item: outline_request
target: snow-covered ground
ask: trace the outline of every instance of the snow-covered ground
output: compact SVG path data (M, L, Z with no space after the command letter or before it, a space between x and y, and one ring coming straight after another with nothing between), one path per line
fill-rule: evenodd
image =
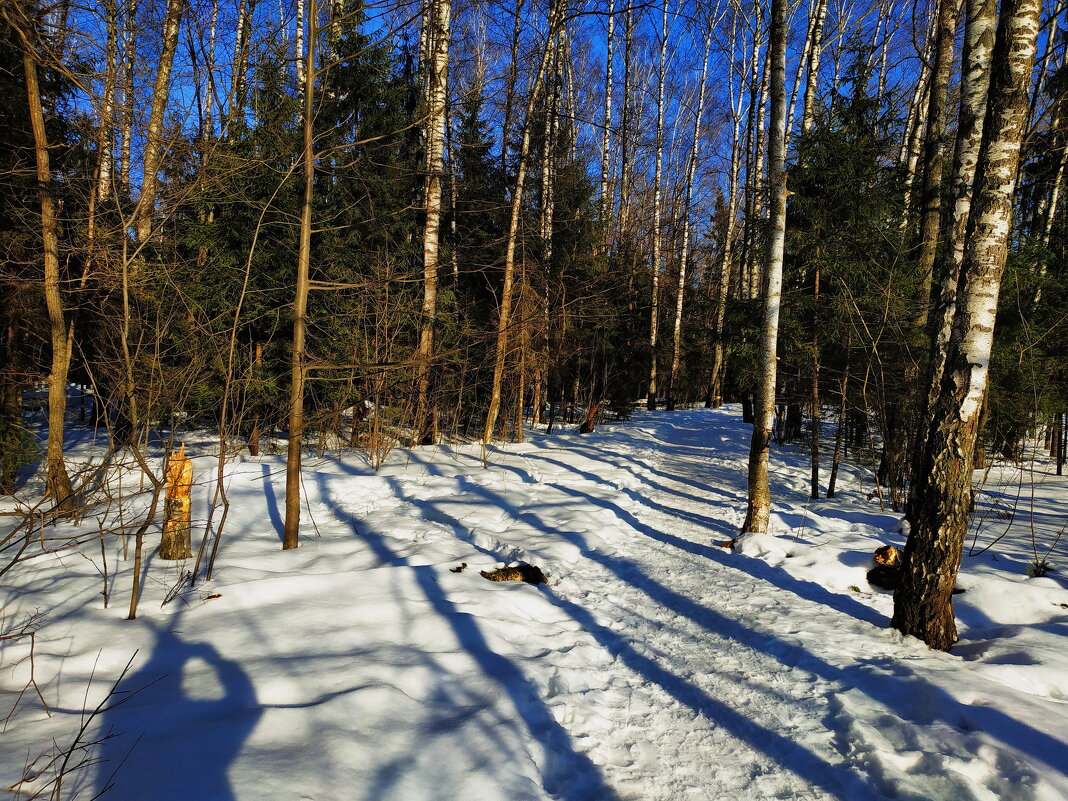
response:
M527 444L495 447L484 470L476 448L446 447L396 451L377 474L357 455L308 461L301 548L281 552L283 457L245 458L227 467L230 507L214 579L160 607L182 566L149 558L138 620L126 621L131 575L116 537L106 541L111 606L103 608L102 557L98 543L24 560L0 579L4 632L40 611L34 672L52 717L29 688L0 734L0 789L18 783L28 762L40 769L88 723L82 742L100 741L70 760L91 762L65 778L61 797L193 801L332 801L690 799L1068 799L1068 585L1062 572L1028 578L1033 542L1049 545L1065 521L1068 479L1051 476L1045 466L993 468L979 497L977 529L967 548L956 603L962 642L948 655L887 629L893 596L866 583L871 552L882 543L904 545L896 514L881 511L861 468L846 469L837 499L810 502L803 450L773 453L774 535L736 554L712 544L732 537L744 514L748 428L731 409L646 414L588 436L531 434ZM6 715L29 678L28 637L0 642L0 716ZM514 559L538 565L549 575L549 585L486 582L477 572ZM194 516L205 516L215 459L198 456ZM1067 542L1048 557L1055 568L1064 567ZM21 788L27 796L50 779L48 773ZM107 693L127 662L130 670L109 699Z

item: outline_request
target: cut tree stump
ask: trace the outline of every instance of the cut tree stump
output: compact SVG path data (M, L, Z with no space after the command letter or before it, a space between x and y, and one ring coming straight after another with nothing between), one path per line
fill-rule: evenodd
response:
M163 535L159 551L160 559L173 560L191 558L191 532L190 499L192 480L192 462L184 453L184 443L177 454L172 454L168 461L165 478L166 486Z

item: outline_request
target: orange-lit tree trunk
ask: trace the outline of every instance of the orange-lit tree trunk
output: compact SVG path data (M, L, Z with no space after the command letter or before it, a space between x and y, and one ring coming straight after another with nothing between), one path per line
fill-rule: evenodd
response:
M73 507L71 483L64 462L63 442L67 379L70 361L70 351L61 291L56 203L53 194L48 142L38 74L36 22L24 12L16 12L17 17L10 19L20 40L28 108L34 144L43 248L43 286L49 321L52 356L48 385L48 434L46 460L46 491L61 511L70 512Z

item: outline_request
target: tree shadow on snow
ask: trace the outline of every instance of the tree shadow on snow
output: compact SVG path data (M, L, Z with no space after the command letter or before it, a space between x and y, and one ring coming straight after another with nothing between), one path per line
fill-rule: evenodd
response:
M339 519L347 522L385 564L409 569L433 610L449 624L459 642L488 678L495 682L508 697L531 737L540 743L550 755L542 777L544 790L562 801L611 801L618 796L605 782L601 770L587 755L576 750L569 733L556 721L536 686L515 663L492 650L473 615L459 611L439 582L436 567L411 565L407 559L390 548L387 536L360 522L330 495L327 486L322 485L322 499ZM394 769L381 774L375 793L382 797L390 786L399 783L404 774ZM434 509L432 520L445 525L449 515ZM457 532L464 527L454 519L450 525ZM489 555L493 553L476 545L479 550Z
M615 576L642 591L654 601L713 633L770 656L786 667L801 669L843 687L855 687L907 722L925 726L937 720L956 728L964 725L973 730L982 730L1009 746L1040 759L1058 771L1068 762L1068 745L992 707L962 703L897 660L880 660L877 670L862 659L853 669L832 665L805 648L767 632L758 631L721 612L693 601L648 576L633 561L589 548L583 536L548 527L532 512L520 512L485 487L471 486L490 502L511 510L515 518L541 530L554 533L577 546L585 557L609 569ZM634 649L619 633L598 625L587 610L554 595L556 604L579 622L611 653L619 655L632 669L660 685L676 699L727 728L737 737L768 753L798 775L829 792L837 793L854 780L845 769L830 765L805 748L759 726ZM732 570L736 570L880 628L887 626L888 619L852 598L832 593L815 583L796 579L784 570L755 559L745 559L659 531L643 523L615 504L569 487L557 486L558 490L610 510L638 532ZM853 791L843 797L858 798Z
M106 738L91 752L100 763L96 768L95 796L123 799L150 798L154 801L232 801L236 798L226 773L262 714L251 681L236 662L224 658L209 643L185 641L174 628L177 617L165 628L144 620L137 622L152 628L156 638L149 660L122 681L101 716L96 736Z
M655 659L645 655L624 635L599 624L588 610L546 588L547 599L578 623L607 651L618 658L644 680L659 686L673 698L707 719L711 725L721 726L737 738L772 757L785 767L812 784L837 797L854 799L862 797L846 791L855 779L847 770L828 762L800 744L753 721L690 681L662 667ZM701 623L707 615L717 614L691 600L668 589L643 573L637 565L628 560L591 550L582 535L565 533L547 526L534 512L522 512L491 491L479 485L469 484L465 489L481 496L490 504L508 510L515 519L543 531L555 534L577 546L587 558L608 568L620 579L645 592L654 600L682 615ZM564 487L557 488L579 497L587 497L582 493ZM435 510L433 519L440 522L441 510ZM462 528L460 521L453 520L453 528ZM743 629L736 622L729 621L734 628ZM746 629L750 639L757 634ZM731 637L731 632L718 632Z
M280 542L284 540L284 523L280 511L278 499L272 478L272 465L265 463L261 464L263 475L263 487L269 519L276 532Z

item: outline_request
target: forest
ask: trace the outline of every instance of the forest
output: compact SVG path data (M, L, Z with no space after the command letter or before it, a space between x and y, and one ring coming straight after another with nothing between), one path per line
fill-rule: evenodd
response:
M27 765L8 790L35 798L134 797L184 758L206 769L159 785L153 799L295 798L300 797L444 798L486 781L474 798L681 798L712 780L656 773L722 751L723 798L1054 798L1068 789L1067 719L1045 712L1064 697L1063 492L1068 430L1068 201L1068 6L1064 0L222 0L0 0L0 597L1 727L17 733L0 756ZM872 581L871 550L896 542L892 597ZM292 752L277 743L303 727L331 732L320 755L311 736ZM275 764L280 784L266 789L257 763ZM477 576L543 585L491 588ZM148 733L124 751L123 727ZM427 751L407 766L413 736Z
M872 466L879 503L906 516L912 528L893 625L941 649L957 641L950 596L972 503L971 470L998 459L1017 463L1035 435L1061 472L1066 444L1065 263L1068 223L1062 192L1068 160L1067 23L1062 0L817 0L630 2L394 0L103 0L98 4L4 0L0 20L0 323L0 487L15 494L39 462L47 483L30 517L92 516L109 466L134 465L152 500L136 542L164 515L164 469L149 458L161 444L174 449L185 431L213 431L221 476L229 454L287 453L283 548L301 544L301 458L360 450L378 467L394 449L467 442L520 442L532 430L592 430L634 412L739 403L753 427L745 533L768 529L768 449L793 443L808 448L812 499L834 498L839 465L850 457ZM76 471L64 460L65 426L107 436L104 468ZM228 501L220 481L207 522L217 544ZM18 526L2 540L4 573L19 561ZM41 434L26 423L31 402L48 417Z

